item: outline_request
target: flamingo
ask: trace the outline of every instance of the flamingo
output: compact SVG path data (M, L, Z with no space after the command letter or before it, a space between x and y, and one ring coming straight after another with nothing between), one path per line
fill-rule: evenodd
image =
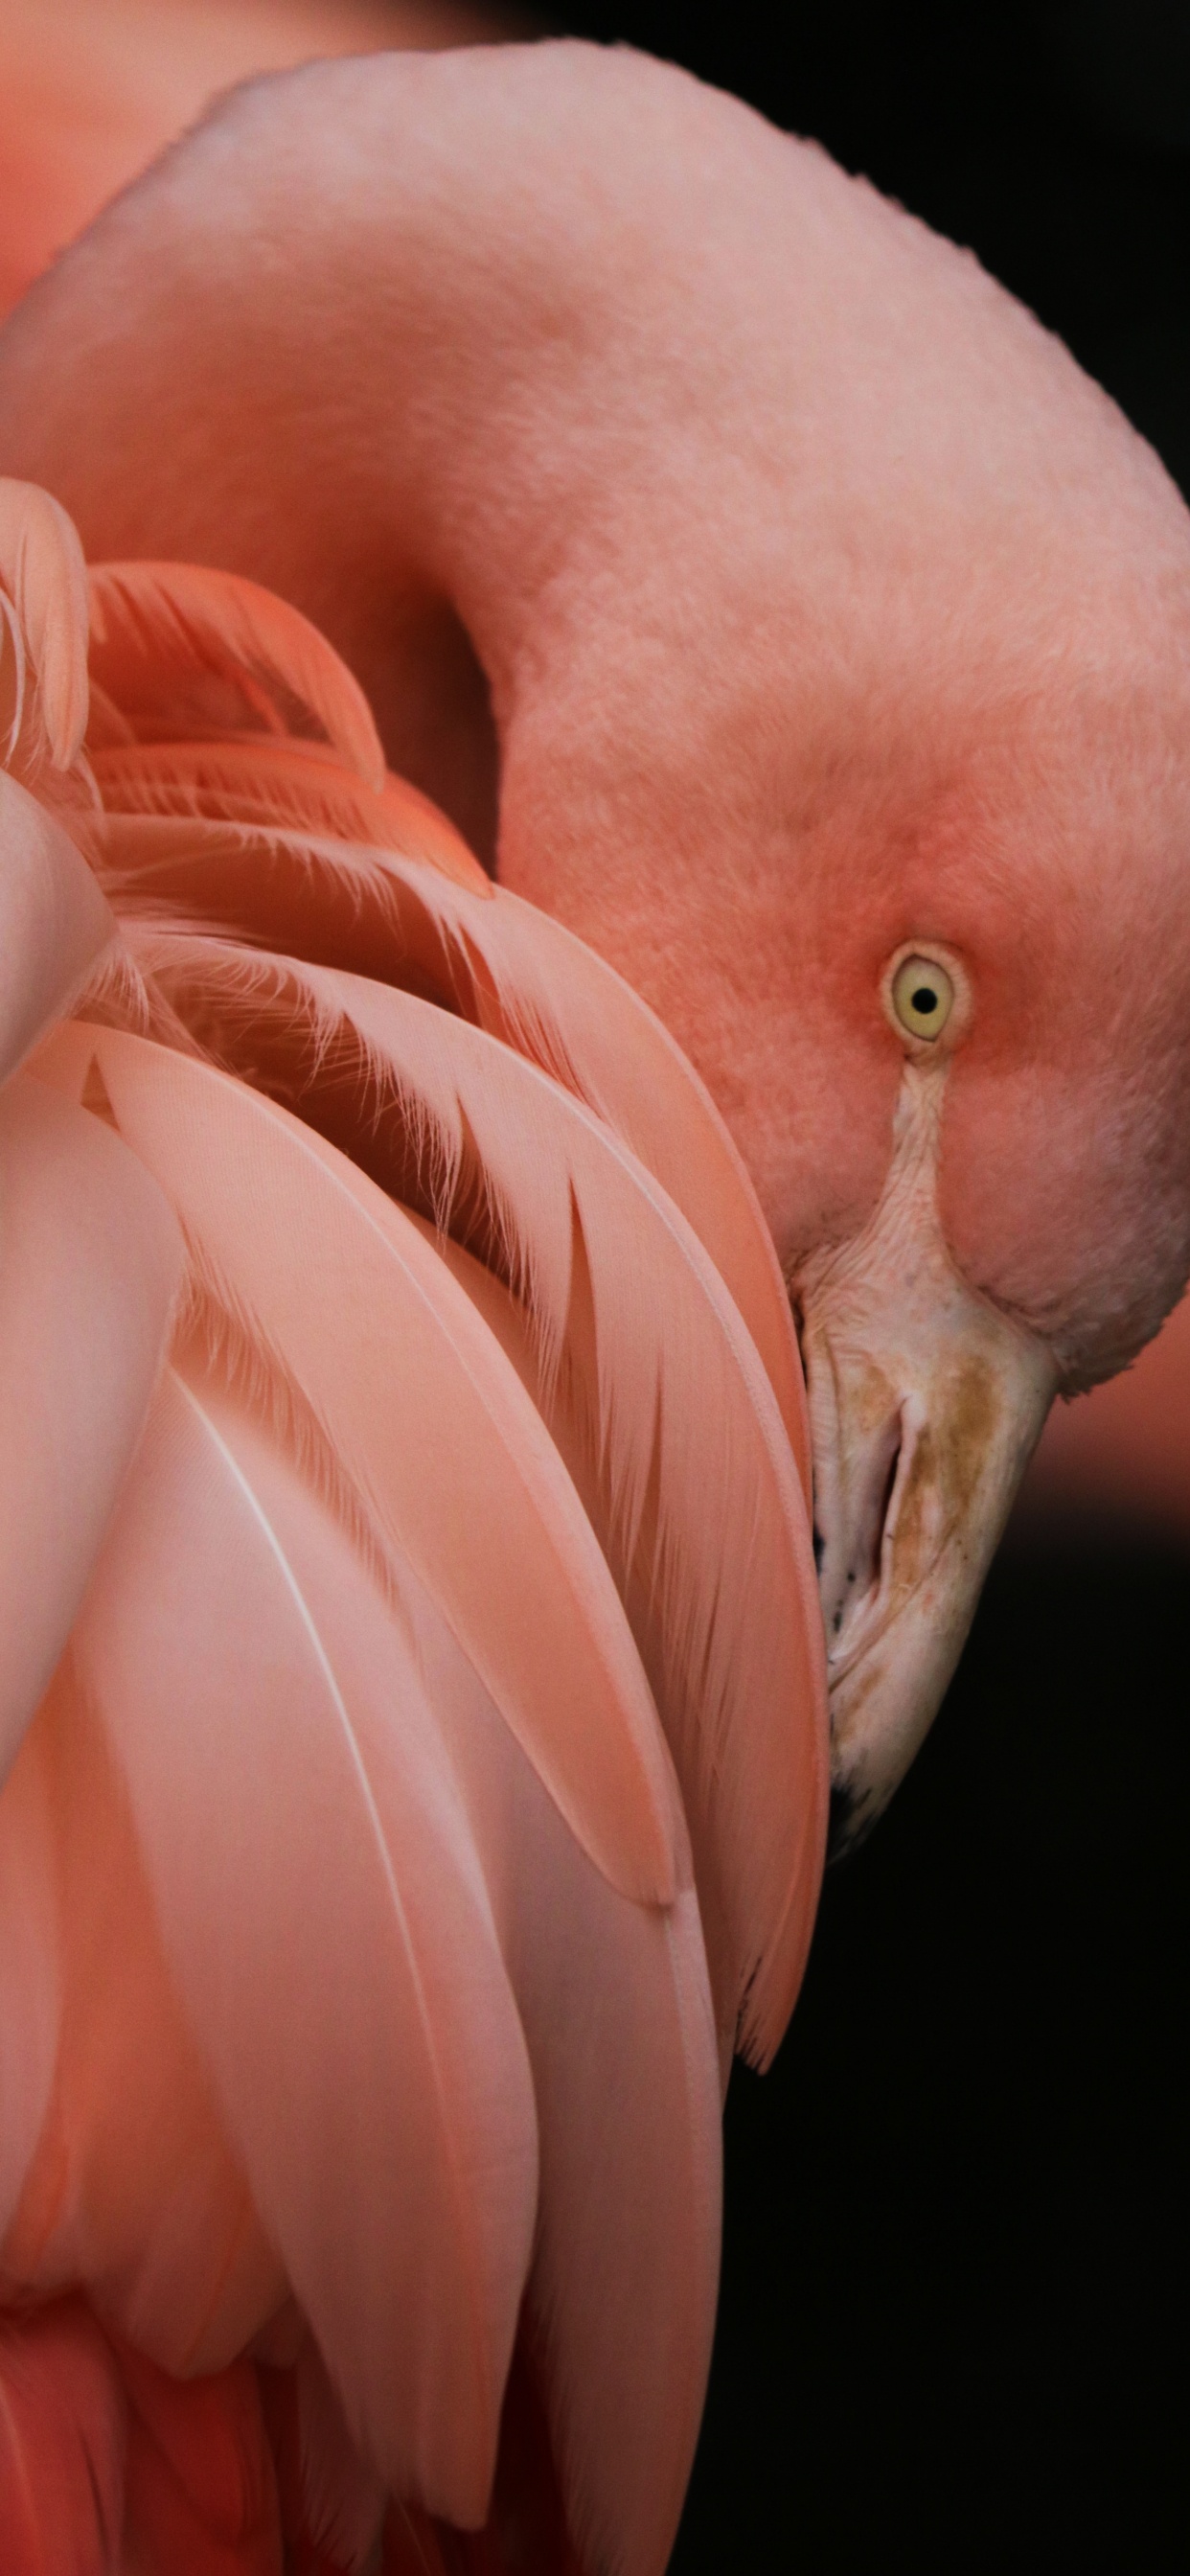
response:
M1156 460L1054 342L962 256L733 103L636 57L565 45L320 67L242 92L108 214L24 304L0 341L9 681L9 1201L29 1206L6 1352L23 1487L12 1507L7 1916L18 2115L5 2142L9 2546L180 2568L387 2564L662 2568L696 2430L715 2285L717 2087L733 2045L767 2059L795 2000L823 1854L826 1685L840 1836L868 1829L930 1724L1016 1484L1055 1395L1109 1377L1154 1334L1190 1267L1186 1155L1186 513ZM37 2539L52 2496L70 2541Z

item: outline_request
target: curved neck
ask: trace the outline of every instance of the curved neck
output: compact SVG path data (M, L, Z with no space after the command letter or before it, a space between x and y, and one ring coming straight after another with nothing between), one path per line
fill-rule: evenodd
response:
M1100 732L1110 789L1078 749L1117 670L1183 741L1188 530L1172 486L1053 343L967 260L737 104L639 56L564 43L318 66L240 91L93 226L0 334L0 470L47 483L77 519L89 555L185 555L253 574L320 622L370 691L393 763L438 798L506 881L587 938L655 1006L708 1082L744 1150L784 1257L867 1216L887 1166L891 1078L873 996L882 959L919 928L961 946L977 929L981 888L1028 886L1041 774L1048 841L1087 885L1090 810L1114 886L1115 733Z
M173 553L243 571L289 595L325 628L370 690L392 760L442 801L490 858L495 840L497 742L582 620L589 645L599 586L582 567L612 566L620 596L602 602L614 625L646 581L660 516L704 503L726 389L707 254L715 217L694 199L723 191L733 146L754 192L754 160L787 162L790 149L745 111L658 67L569 45L343 63L248 86L116 204L33 292L0 339L0 469L47 483L76 517L90 557ZM739 329L739 266L724 243L721 305ZM658 368L658 314L669 335L668 365Z

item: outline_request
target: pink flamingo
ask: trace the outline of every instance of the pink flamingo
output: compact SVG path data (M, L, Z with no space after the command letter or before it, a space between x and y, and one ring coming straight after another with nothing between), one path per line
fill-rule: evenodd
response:
M1154 1333L1190 1266L1186 1125L1189 523L1158 463L1060 349L965 259L737 106L636 58L565 46L323 68L245 91L106 216L23 306L0 342L10 641L10 1192L29 1194L8 1371L21 1458L5 1819L19 2114L6 2141L10 2550L52 2567L37 2499L58 2497L79 2567L215 2568L367 2564L385 2515L389 2565L662 2568L696 2431L714 2288L716 2075L736 2040L763 2062L795 1998L821 1862L825 1676L843 1833L875 1817L930 1723L1014 1490L1054 1395L1111 1375ZM787 1290L808 1372L822 1622L810 1601L801 1404ZM495 869L492 891L427 795Z

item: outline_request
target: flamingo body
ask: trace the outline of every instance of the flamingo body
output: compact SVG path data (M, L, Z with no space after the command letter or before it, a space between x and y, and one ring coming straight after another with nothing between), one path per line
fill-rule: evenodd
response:
M31 2496L59 2482L82 2565L171 2569L457 2565L512 2576L527 2528L541 2568L660 2572L675 2529L698 2420L715 2299L719 2087L734 2045L770 2057L803 1969L825 1839L827 1679L844 1829L869 1825L930 1721L1004 1516L1054 1394L1110 1374L1154 1332L1188 1266L1187 515L1157 464L1060 349L968 262L789 139L659 66L567 46L320 68L237 97L98 223L0 339L0 464L49 488L0 484L6 947L3 1147L17 1228L7 1398L34 1518L5 1667L9 2120L1 2163L11 2545L30 2548ZM77 1378L52 1366L65 1317Z
M826 1793L824 1675L809 1537L804 1397L781 1278L745 1174L705 1093L659 1023L594 955L491 883L426 799L387 776L362 695L306 621L245 582L169 565L83 569L71 524L44 494L0 486L8 688L5 1198L7 1549L26 1607L6 1633L4 1839L3 2540L14 2565L192 2576L361 2568L375 2552L499 2571L527 2514L547 2564L662 2567L681 2504L710 2349L718 2238L720 2081L734 2044L770 2055L798 1990L821 1869Z

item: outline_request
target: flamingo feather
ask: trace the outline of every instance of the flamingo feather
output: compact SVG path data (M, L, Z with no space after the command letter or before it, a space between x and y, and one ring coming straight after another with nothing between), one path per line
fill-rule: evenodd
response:
M660 67L566 46L312 72L235 98L101 221L0 340L0 456L59 495L4 485L0 541L14 945L4 992L12 1171L63 1267L104 1172L113 1360L87 1311L62 1402L90 1480L35 1620L13 1646L3 1957L23 1986L3 2046L20 2073L4 2164L9 2449L0 2538L30 2556L29 2498L59 2461L87 2576L125 2542L154 2573L340 2566L661 2576L686 2484L710 2342L717 2235L717 2093L732 2043L771 2055L801 1975L825 1837L828 1709L842 1838L868 1829L930 1723L1006 1511L1052 1400L1119 1368L1181 1292L1187 1264L1186 515L1157 466L1060 352L974 269L813 154ZM37 1318L32 1217L11 1260L17 1418L54 1374Z

